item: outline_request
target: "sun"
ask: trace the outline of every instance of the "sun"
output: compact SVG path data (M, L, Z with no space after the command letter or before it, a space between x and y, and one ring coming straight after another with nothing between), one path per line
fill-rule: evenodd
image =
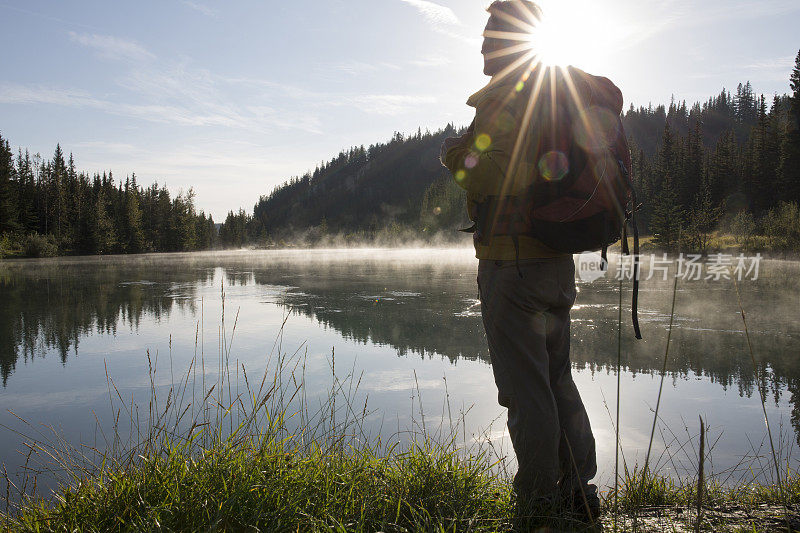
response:
M541 0L543 16L529 36L530 45L538 60L546 65L563 67L571 65L590 71L604 70L612 59L613 45L619 33L618 23L607 13L608 7L605 3L585 0Z

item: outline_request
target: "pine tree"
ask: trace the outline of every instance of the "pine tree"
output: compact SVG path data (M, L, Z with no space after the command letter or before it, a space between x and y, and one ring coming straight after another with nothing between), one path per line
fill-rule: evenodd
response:
M108 181L104 179L98 184L96 183L97 194L95 203L94 220L94 224L92 230L94 245L94 253L101 254L107 254L111 253L117 243L115 230L112 217L109 211L110 204L108 188Z
M693 130L688 132L686 137L677 137L674 142L675 174L675 184L678 203L686 211L690 210L696 202L698 193L702 185L703 169L703 153L701 120L695 123Z
M173 200L170 216L170 231L172 238L172 249L176 251L190 251L197 248L196 239L196 227L194 221L196 216L194 206L194 192L191 188L185 193L181 193Z
M157 184L153 184L152 189L151 211L152 225L152 240L154 251L164 252L165 251L177 251L177 248L173 247L172 243L170 222L171 218L172 202L166 186L159 188Z
M793 92L789 99L789 119L786 133L781 144L781 157L778 171L780 188L783 198L790 202L800 202L800 52L799 50L790 79L790 86Z
M18 152L16 165L18 190L17 197L18 200L17 205L18 221L21 230L26 233L30 233L35 231L38 225L38 220L36 210L36 188L33 167L30 156L27 149L23 158L21 148Z
M741 179L741 167L738 160L738 151L733 130L729 130L720 138L710 159L708 173L708 186L713 205L720 205L730 193L739 190Z
M658 191L662 190L665 181L670 180L675 173L675 140L669 123L666 122L664 128L661 141L661 145L658 156L655 179L653 185L653 190Z
M130 178L126 179L124 190L124 194L123 215L124 219L123 223L124 239L123 245L125 253L139 253L145 250L145 242L142 224L142 214L139 201L139 192L134 173L132 180Z
M779 186L780 176L779 168L781 156L781 146L784 133L786 129L787 115L784 104L781 97L775 95L769 112L766 138L764 142L764 159L767 172L767 182L763 186L763 197L765 204L765 209L770 209L779 203L781 190Z
M755 120L757 109L757 104L755 96L753 92L751 83L748 81L743 85L740 83L737 88L737 93L734 99L734 105L736 120L740 126L746 126L750 124ZM744 127L739 130L744 132Z
M776 176L778 159L771 130L771 116L767 114L765 99L763 95L759 98L757 124L753 127L748 144L748 161L745 166L748 170L743 181L743 191L749 202L750 211L758 215L769 209L774 204L774 185Z
M713 204L709 187L707 182L704 182L701 187L696 200L692 208L686 230L689 243L693 250L704 252L707 250L711 235L715 229L722 215L722 208Z
M70 153L67 163L64 186L65 198L65 227L62 238L64 242L64 246L71 249L77 242L79 238L78 232L80 216L82 210L79 178L76 168L74 158L72 153Z
M668 248L675 246L678 242L683 224L684 213L678 204L676 193L671 175L666 175L657 193L653 199L652 212L650 220L650 229L654 236L654 242L659 245Z
M11 151L9 143L0 136L0 234L18 229L17 212L16 185L13 155Z
M49 205L50 209L50 218L53 222L52 230L56 237L56 241L61 247L61 243L67 223L66 194L65 187L67 170L62 149L58 143L53 158L51 167L49 188L50 192L49 196L51 200Z

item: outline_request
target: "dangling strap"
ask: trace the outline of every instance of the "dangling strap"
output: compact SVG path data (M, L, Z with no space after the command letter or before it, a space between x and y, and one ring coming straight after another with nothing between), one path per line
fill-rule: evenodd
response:
M635 213L638 208L635 188L628 170L621 159L618 159L618 163L630 189L631 193L631 210L630 221L633 229L634 243L634 264L633 283L631 312L635 336L638 339L642 339L638 318L638 302L639 280L640 255L639 242L639 233L635 217ZM627 223L623 224L623 253L628 248L627 237Z
M604 245L601 250L601 271L607 271L608 260L607 257L607 247L608 246Z
M626 255L630 255L629 245L628 244L628 223L630 217L626 216L623 222L622 233L622 254Z
M466 228L462 228L458 230L459 232L470 233L475 233L477 230L477 223L473 223L471 226Z
M642 339L639 325L638 314L639 271L640 254L639 245L639 234L635 216L636 205L635 207L635 195L631 217L631 223L633 228L634 244L634 266L632 304L632 321L636 339Z
M524 277L520 266L519 257L520 253L519 236L517 232L511 234L511 236L515 251L515 263L518 274L520 278Z

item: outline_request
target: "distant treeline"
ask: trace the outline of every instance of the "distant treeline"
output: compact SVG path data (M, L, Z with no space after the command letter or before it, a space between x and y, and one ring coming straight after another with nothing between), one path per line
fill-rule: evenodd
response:
M642 207L638 215L641 231L654 236L655 243L666 248L679 244L705 250L715 229L722 229L734 236L737 245L775 249L800 249L800 52L789 82L793 94L768 98L755 95L749 82L739 85L734 93L726 90L704 102L689 106L684 102L628 109L622 118L633 154L634 176ZM229 213L219 235L225 245L298 243L311 244L337 238L338 242L372 239L414 240L433 235L456 235L453 230L465 223L464 194L438 163L438 150L444 138L459 133L451 124L442 130L405 136L396 133L388 143L353 147L301 177L296 177L259 199L252 214L242 211Z
M37 154L31 157L27 150L23 153L20 148L15 158L8 141L0 136L0 255L22 255L34 257L74 254L102 254L200 250L215 246L217 232L211 216L196 212L192 189L173 198L166 187L154 183L145 189L138 185L135 174L118 183L114 179L111 172L90 176L76 170L72 154L65 160L61 147L57 145L52 160L44 160Z
M725 91L701 105L696 103L688 110L685 102L667 107L631 109L623 117L633 155L633 175L642 206L640 217L644 229L656 237L655 241L665 246L677 245L680 237L695 248L704 248L709 235L723 223L725 229L746 240L758 233L777 238L770 243L772 248L797 248L800 244L800 218L797 207L800 195L800 54L791 81L794 94L790 96L774 96L768 105L765 95L755 96L749 83L739 85L735 94ZM653 131L660 131L660 136L654 144Z

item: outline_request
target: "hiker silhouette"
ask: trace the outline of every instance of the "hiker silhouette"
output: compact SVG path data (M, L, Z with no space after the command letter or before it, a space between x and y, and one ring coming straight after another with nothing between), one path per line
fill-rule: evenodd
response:
M609 80L574 68L543 65L536 53L536 32L544 14L533 1L499 0L491 4L483 42L484 74L491 77L488 84L469 98L467 104L475 109L475 119L461 136L445 140L440 159L467 194L467 207L474 235L482 315L500 404L508 409L508 428L519 466L513 483L518 506L564 504L588 520L594 520L601 509L596 486L589 483L597 472L594 435L584 406L571 374L570 351L570 311L576 298L575 271L572 253L602 249L619 240L632 213L633 200L630 182L630 154L619 117L622 107L622 92Z

